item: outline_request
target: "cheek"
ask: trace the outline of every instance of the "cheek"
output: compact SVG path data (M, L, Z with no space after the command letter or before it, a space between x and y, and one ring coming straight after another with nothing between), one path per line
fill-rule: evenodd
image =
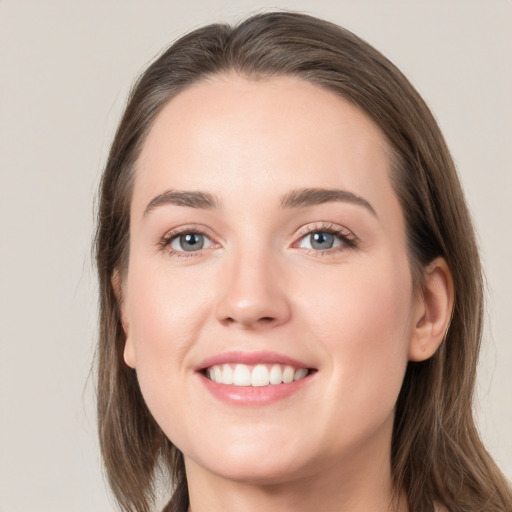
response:
M373 421L382 421L394 408L406 368L412 303L411 283L408 271L401 270L399 266L390 264L379 271L368 268L351 268L349 273L325 280L323 287L313 289L308 301L309 307L305 303L303 310L316 341L323 347L330 365L331 384L329 405L344 403L354 416L362 418L356 423L363 425ZM331 411L341 410L338 406Z
M166 264L139 266L135 260L128 278L128 286L129 300L128 304L129 332L136 356L138 370L149 365L164 368L181 363L188 349L199 337L209 305L211 295L204 276L195 271L176 273L166 268Z
M186 411L191 399L188 387L183 385L191 366L186 364L191 350L201 336L203 328L209 309L209 294L204 277L192 272L182 277L180 273L172 272L164 265L153 266L149 265L137 266L134 260L128 276L129 339L127 343L132 343L136 361L135 366L141 391L148 408L169 437L181 439L185 434L181 429L183 424L190 428L190 421L176 422L176 411Z
M309 319L310 324L319 332L324 332L323 337L334 352L347 344L370 350L378 350L386 344L402 345L408 331L409 318L412 310L412 284L407 265L389 263L373 269L367 265L353 266L345 271L326 273L324 277L318 276L296 294L304 299L303 312Z

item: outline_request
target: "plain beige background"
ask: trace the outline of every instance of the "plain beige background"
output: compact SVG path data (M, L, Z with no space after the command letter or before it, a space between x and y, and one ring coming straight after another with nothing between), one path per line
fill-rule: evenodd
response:
M60 0L0 0L0 512L108 512L114 509L104 486L95 430L94 387L88 373L93 359L96 324L96 284L89 254L93 230L93 200L110 141L132 81L154 55L183 32L212 21L234 21L264 8L279 7L304 11L337 22L367 39L399 66L422 93L438 119L455 157L478 232L488 280L487 326L478 384L478 417L484 439L506 474L512 478L512 271L512 171L512 2L508 0L396 0L268 1Z

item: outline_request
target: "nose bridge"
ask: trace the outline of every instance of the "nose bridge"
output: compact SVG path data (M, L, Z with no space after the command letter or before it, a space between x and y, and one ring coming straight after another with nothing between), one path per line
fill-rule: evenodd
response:
M265 244L257 244L253 238L252 243L241 244L234 247L224 262L220 278L217 314L219 321L225 324L236 324L245 328L259 328L263 326L278 325L286 322L290 315L290 306L283 282L283 276L281 270L281 262L278 254Z

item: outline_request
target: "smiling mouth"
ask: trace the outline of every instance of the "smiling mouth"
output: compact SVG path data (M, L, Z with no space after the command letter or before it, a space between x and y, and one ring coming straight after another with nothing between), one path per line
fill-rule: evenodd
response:
M315 370L304 368L298 368L288 365L273 363L275 364L262 364L248 365L239 363L235 364L225 363L211 366L203 370L203 375L208 379L219 384L230 385L240 387L256 387L275 386L283 384L287 384L304 379Z

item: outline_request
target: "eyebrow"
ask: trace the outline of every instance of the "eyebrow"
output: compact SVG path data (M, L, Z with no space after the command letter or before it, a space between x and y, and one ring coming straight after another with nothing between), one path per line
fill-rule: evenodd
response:
M290 191L281 198L281 206L284 208L296 208L313 206L329 202L346 202L364 207L377 218L377 213L370 203L365 199L349 191L339 189L323 188L305 188Z
M365 208L375 216L377 217L376 212L370 203L365 199L349 191L340 189L322 188L303 188L290 191L280 198L281 207L286 208L295 208L308 207L323 204L329 202L345 202L361 206ZM200 209L220 209L221 201L215 196L207 192L197 191L186 191L168 190L154 197L148 204L144 212L145 217L153 210L161 206L170 205L181 206Z
M207 192L195 191L184 191L168 190L154 197L148 204L144 212L144 216L146 216L153 210L160 206L169 205L182 206L201 209L211 209L220 207L220 201L213 195Z

